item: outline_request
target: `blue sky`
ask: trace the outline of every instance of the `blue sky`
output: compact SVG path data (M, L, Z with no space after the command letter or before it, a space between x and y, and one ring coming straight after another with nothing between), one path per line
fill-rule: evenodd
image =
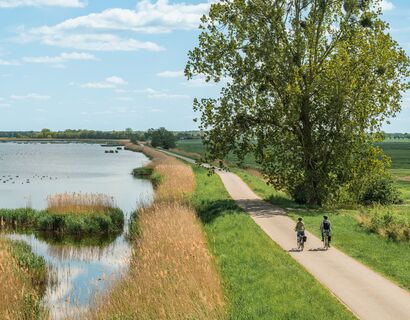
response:
M151 127L165 126L173 130L184 130L197 129L193 120L192 101L194 97L209 97L218 95L218 87L206 83L200 78L187 82L182 74L187 58L187 52L197 44L199 17L209 9L208 0L184 1L150 0L0 0L0 131L15 130L39 130L45 127L55 130L70 128L83 128L109 130L130 127L136 130L144 130ZM390 23L392 36L410 53L410 0L384 0L384 18ZM410 132L410 93L403 96L403 110L384 130L391 132Z

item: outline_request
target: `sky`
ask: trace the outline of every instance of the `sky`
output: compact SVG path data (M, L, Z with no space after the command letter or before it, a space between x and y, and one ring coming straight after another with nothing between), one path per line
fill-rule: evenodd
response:
M200 77L188 82L182 74L187 60L187 52L197 46L199 18L208 11L212 0L192 0L180 1L156 0L0 0L0 131L37 130L48 128L55 130L73 129L122 130L129 127L135 130L144 130L164 126L171 130L197 130L192 104L194 97L217 97L220 89L217 85L207 83ZM410 0L384 0L382 4L384 18L390 25L392 35L410 55ZM402 112L383 128L388 132L410 132L410 92L403 96Z

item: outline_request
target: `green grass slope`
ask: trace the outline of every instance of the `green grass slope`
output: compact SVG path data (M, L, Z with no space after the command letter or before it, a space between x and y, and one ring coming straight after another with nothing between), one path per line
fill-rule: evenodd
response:
M352 257L357 259L373 269L385 275L405 288L410 289L410 246L409 242L398 242L390 240L368 231L364 228L360 226L356 220L356 216L360 213L358 210L334 210L318 209L316 210L299 207L286 197L279 193L259 178L252 175L243 170L236 170L236 172L249 187L256 193L264 199L276 205L284 207L289 215L296 220L299 216L303 217L308 230L320 237L319 225L324 214L328 215L333 225L334 230L332 238L332 243L337 247ZM408 207L402 206L403 214L408 214Z
M192 202L203 223L211 251L215 256L229 304L228 313L228 319L354 319L353 315L309 274L263 232L245 212L241 210L229 196L222 183L217 175L208 176L206 169L194 168L197 181L197 190L193 196Z

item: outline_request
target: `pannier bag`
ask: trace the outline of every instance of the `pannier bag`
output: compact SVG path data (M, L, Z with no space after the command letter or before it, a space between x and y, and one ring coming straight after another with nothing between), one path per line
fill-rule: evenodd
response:
M307 236L303 236L303 242L306 242L307 240Z
M329 234L328 239L329 243L331 240L331 236Z

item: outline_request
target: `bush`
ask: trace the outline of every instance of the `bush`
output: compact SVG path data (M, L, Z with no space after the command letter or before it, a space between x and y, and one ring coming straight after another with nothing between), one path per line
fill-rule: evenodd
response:
M121 232L124 224L124 219L123 212L118 208L108 208L99 213L84 214L74 213L55 213L47 210L43 211L39 211L28 209L18 209L14 210L4 209L0 209L0 219L7 228L20 228L20 229L54 233L78 236L94 234L112 234Z
M149 179L152 183L154 187L156 187L160 184L162 180L162 176L151 168L149 167L139 167L141 168L137 168L133 169L132 173L134 177L144 179Z
M369 184L364 192L359 199L360 204L368 205L376 203L384 205L401 203L400 193L394 184L393 179L389 176L381 176L372 180Z
M360 215L358 219L360 225L364 227L368 230L390 239L397 241L410 241L410 216L404 212L399 209L390 207L384 207L380 205L377 205L367 212Z

